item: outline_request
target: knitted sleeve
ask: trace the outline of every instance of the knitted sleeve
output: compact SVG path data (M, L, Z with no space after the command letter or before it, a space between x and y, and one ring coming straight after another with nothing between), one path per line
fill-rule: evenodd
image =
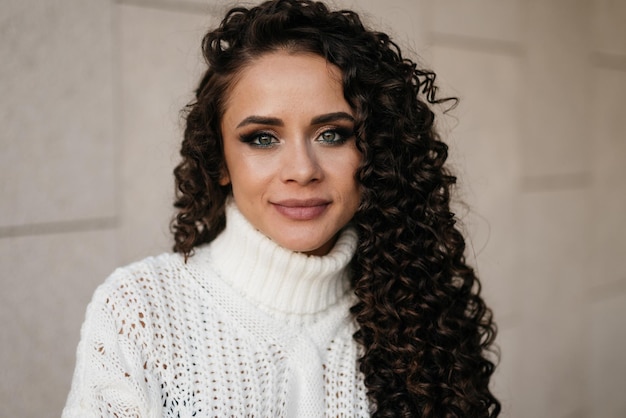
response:
M144 370L145 361L142 357L145 348L140 343L136 329L141 326L141 318L137 317L133 318L133 308L128 306L128 301L117 296L124 286L109 279L96 292L87 310L86 317L81 330L81 338L77 351L77 361L70 393L63 414L63 418L136 417L156 417L160 415L154 389Z

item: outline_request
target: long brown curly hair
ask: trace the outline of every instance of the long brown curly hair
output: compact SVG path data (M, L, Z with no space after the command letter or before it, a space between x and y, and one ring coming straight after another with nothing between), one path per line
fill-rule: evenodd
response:
M206 34L202 46L208 68L196 91L196 99L186 107L186 126L181 150L182 160L175 170L178 212L171 225L175 240L174 250L189 257L196 246L212 241L225 227L224 205L231 188L219 185L224 166L220 126L228 91L243 68L257 57L275 50L316 53L341 69L344 95L356 115L356 141L363 160L355 176L362 187L362 201L354 219L359 235L359 243L353 263L353 289L359 301L350 309L359 326L353 338L364 347L360 367L376 417L497 417L501 405L489 390L489 382L495 366L489 355L497 331L491 313L480 296L480 281L464 259L465 241L455 224L455 216L450 210L450 190L456 180L444 166L448 148L439 138L434 128L434 116L431 105L445 101L436 96L435 75L403 57L399 48L386 34L366 29L353 11L330 11L323 3L306 0L273 0L249 9L241 7L230 10L218 28Z

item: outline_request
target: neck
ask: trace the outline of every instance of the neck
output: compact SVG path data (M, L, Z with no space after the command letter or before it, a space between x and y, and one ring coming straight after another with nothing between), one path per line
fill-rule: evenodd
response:
M252 226L239 211L232 201L226 207L226 228L211 244L211 258L218 273L238 291L257 304L274 311L297 314L311 314L322 311L336 303L350 288L350 273L349 264L354 254L357 242L356 232L351 228L345 228L339 235L332 249L325 256L314 256L292 251L279 246Z

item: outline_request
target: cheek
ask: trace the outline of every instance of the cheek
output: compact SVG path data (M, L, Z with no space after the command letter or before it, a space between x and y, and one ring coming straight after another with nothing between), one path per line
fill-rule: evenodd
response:
M357 191L360 196L361 187L357 180L356 175L362 161L362 155L356 148L352 151L349 164L345 165L350 168L347 169L346 178L350 178L350 182Z
M226 160L227 166L227 173L234 191L238 190L244 192L249 193L260 190L260 185L267 184L271 175L273 165L265 159L247 155L243 152L238 152L238 156Z
M339 169L335 177L341 182L341 187L345 196L346 201L348 201L350 205L358 206L361 195L361 186L356 178L356 174L361 162L361 154L355 150L354 152L349 154L348 158L343 159L342 163L338 165Z

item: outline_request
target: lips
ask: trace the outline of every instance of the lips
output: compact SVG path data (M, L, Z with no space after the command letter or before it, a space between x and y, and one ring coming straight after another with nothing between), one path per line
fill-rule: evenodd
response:
M322 215L330 205L330 201L323 199L307 199L305 200L293 199L284 200L275 202L271 202L275 209L282 215L292 220L303 221L312 220Z

